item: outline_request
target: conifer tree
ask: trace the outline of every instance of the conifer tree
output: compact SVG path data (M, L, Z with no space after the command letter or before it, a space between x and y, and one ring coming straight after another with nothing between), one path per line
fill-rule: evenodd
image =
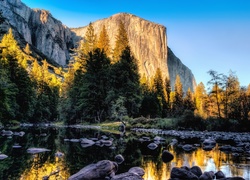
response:
M9 71L10 75L10 79L15 85L17 89L17 92L15 98L16 98L16 102L18 106L18 110L16 112L16 117L18 120L22 120L26 121L30 119L33 115L34 105L34 99L35 93L33 87L33 85L30 79L27 71L20 65L18 63L17 59L13 58L12 56L8 56L7 59L7 67Z
M164 108L166 111L167 105L166 98L166 94L163 81L162 74L160 68L157 68L156 73L153 80L153 91L156 95L160 105L161 112L163 112L159 115L162 116L167 114L165 113L163 113Z
M5 68L5 64L3 60L0 55L0 122L4 124L5 124L9 121L8 120L15 118L15 113L17 109L16 108L17 106L15 97L17 92L17 89L14 83L12 83L9 77L9 74L8 69Z
M85 67L86 63L86 59L88 55L88 53L94 50L97 46L97 40L96 35L94 31L94 27L93 27L92 23L89 23L87 30L84 37L83 41L81 41L78 47L75 51L76 53L74 67L74 71L78 71L76 70L81 69L83 71L85 71L86 70L82 67Z
M215 99L217 109L217 113L219 118L222 118L222 109L221 111L222 106L221 102L222 102L221 96L222 90L222 88L221 88L223 84L223 74L219 74L215 71L214 70L210 70L209 72L208 70L208 74L211 76L211 80L209 80L208 84L212 85L212 90L210 87L210 96Z
M2 52L1 54L3 59L6 59L8 55L9 56L13 57L18 60L18 63L22 65L25 69L27 67L27 63L17 42L14 37L12 29L10 28L7 34L4 35L1 41L0 46L1 47L3 47Z
M104 51L104 52L109 58L110 54L110 43L109 38L105 25L103 25L102 29L99 36L97 43L97 47Z
M86 67L85 65L86 72L83 74L78 71L75 75L72 92L71 90L69 96L72 99L73 105L70 106L74 108L75 114L73 118L72 116L72 121L67 123L74 123L83 117L86 121L93 122L100 122L104 120L107 113L107 106L106 101L107 93L109 89L108 83L109 79L108 76L110 65L110 60L106 56L104 52L99 49L95 49L93 52L89 52L89 54L86 60ZM73 98L77 95L77 99Z
M29 120L32 116L33 115L34 103L34 92L33 85L25 68L26 68L26 61L19 46L18 46L17 42L14 37L11 29L10 28L8 33L4 35L2 40L0 43L0 47L2 47L1 54L1 60L8 75L10 81L14 86L17 92L13 93L14 98L13 103L15 107L15 113L13 118L15 118L21 121L25 121Z
M171 85L170 80L167 76L165 79L165 85L166 97L168 104L170 101Z
M174 114L177 116L181 115L183 111L183 88L180 77L178 74L176 77L174 91L174 95L173 110Z
M116 36L115 47L113 51L113 60L114 62L118 61L122 53L126 48L127 47L129 46L129 42L126 29L125 30L125 26L123 22L121 20L119 23L118 32Z
M24 49L24 52L28 55L29 55L33 52L31 52L29 44L27 43Z
M190 88L189 87L186 93L186 95L183 101L184 105L184 109L187 110L194 111L195 109L195 105L194 101L193 94Z
M84 37L84 52L86 55L90 52L94 50L96 47L96 42L97 40L93 25L91 24L93 23L89 23L86 33Z
M139 108L141 99L140 78L138 71L138 67L136 61L136 60L132 55L129 47L125 48L125 49L120 57L120 60L112 66L111 73L112 89L110 90L114 92L109 94L115 95L108 98L109 99L116 99L120 96L125 97L125 107L127 108L127 112L129 116L133 116L138 114L139 112Z
M225 77L224 81L224 85L223 102L225 118L228 119L230 115L235 109L238 103L237 99L239 98L240 94L240 84L236 75L231 71L229 75L230 76L223 76Z

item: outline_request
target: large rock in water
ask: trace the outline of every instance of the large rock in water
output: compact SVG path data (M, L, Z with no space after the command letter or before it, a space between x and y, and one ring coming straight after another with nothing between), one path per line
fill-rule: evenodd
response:
M116 171L117 171L118 167L118 165L114 162L107 160L103 160L101 161L100 161L95 164L91 164L85 167L75 174L71 176L70 176L68 180L84 180L101 179L105 179L106 177L110 177L114 176Z

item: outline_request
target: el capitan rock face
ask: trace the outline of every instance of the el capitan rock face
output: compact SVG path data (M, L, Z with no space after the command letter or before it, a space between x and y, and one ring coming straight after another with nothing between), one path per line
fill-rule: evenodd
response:
M141 76L145 75L148 79L154 76L158 67L162 72L163 78L170 77L172 89L175 83L175 79L178 73L180 75L183 86L184 92L190 87L193 91L196 85L195 79L190 69L189 69L174 55L172 51L168 52L167 40L166 27L151 22L130 14L124 13L120 13L112 16L108 18L96 21L92 23L96 34L99 35L103 25L105 25L107 31L110 39L110 44L112 49L114 49L116 37L118 30L119 21L123 22L127 31L129 42L133 53L135 57L138 61L139 71ZM77 42L84 37L88 26L78 28L74 28L70 29L77 35L73 38L76 43Z
M139 70L141 75L145 75L146 77L150 77L155 74L157 68L161 68L163 76L168 76L168 70L166 61L167 57L167 44L166 29L164 26L153 23L133 15L124 13L120 13L112 16L108 18L96 21L92 23L96 34L100 34L103 25L105 25L107 31L110 39L110 43L112 50L115 46L116 36L118 31L118 27L120 20L124 23L128 36L130 46L133 53L135 57L138 61ZM72 29L72 31L76 33L77 36L84 37L87 30L87 26L85 27Z
M133 15L124 13L120 13L107 18L93 22L93 26L97 35L99 34L102 28L102 25L105 25L109 35L111 48L114 48L119 22L120 20L124 22L132 52L137 60L140 74L149 78L154 76L157 68L160 68L162 72L163 78L170 77L172 87L174 87L175 79L176 75L179 74L185 91L190 87L193 90L196 86L194 77L191 71L174 55L172 51L168 49L167 40L166 27L143 19ZM31 9L24 4L19 0L0 0L0 9L7 22L5 29L10 27L15 31L15 36L24 47L27 42L32 47L36 49L50 59L61 65L66 65L66 61L70 59L70 49L76 47L78 44L79 40L83 38L87 30L87 26L79 28L74 28L70 29L57 20L46 10Z

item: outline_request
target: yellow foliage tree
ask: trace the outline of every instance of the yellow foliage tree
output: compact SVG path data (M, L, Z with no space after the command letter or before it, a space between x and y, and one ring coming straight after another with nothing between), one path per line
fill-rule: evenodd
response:
M104 24L100 33L99 38L97 42L97 47L103 50L107 56L110 56L110 50L109 37L105 26Z
M26 68L27 66L27 61L22 52L17 42L14 37L12 29L10 28L7 34L4 35L0 43L0 47L2 48L2 58L7 60L7 56L9 55L16 58L18 61L18 63L22 65L22 67Z

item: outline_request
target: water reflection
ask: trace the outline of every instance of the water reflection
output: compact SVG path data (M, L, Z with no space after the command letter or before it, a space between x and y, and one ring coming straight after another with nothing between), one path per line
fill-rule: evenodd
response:
M154 180L158 179L161 180L170 178L170 173L172 168L177 166L178 167L184 166L191 167L195 165L201 167L202 171L212 171L217 172L215 171L221 170L227 177L238 176L244 177L246 179L250 179L250 165L246 162L243 161L239 158L235 158L228 154L219 151L218 146L212 151L205 151L201 148L197 148L197 150L191 153L180 152L176 151L174 147L170 146L168 150L174 155L174 159L169 163L163 163L160 168L155 165L158 163L153 160L148 159L147 161L143 161L142 165L145 170L145 177L144 175L145 180Z
M244 156L234 157L232 155L221 152L218 145L211 151L204 151L201 147L190 153L184 152L176 146L168 145L172 137L163 137L168 140L163 144L159 144L158 148L154 150L150 150L147 146L150 142L140 142L138 135L130 133L122 136L119 134L105 133L97 130L85 129L61 128L29 128L25 129L18 129L25 132L24 137L14 136L10 138L0 136L0 151L10 157L0 161L0 179L9 179L13 180L18 179L25 180L29 179L34 180L40 180L48 176L50 180L62 180L66 179L71 175L75 173L85 166L92 163L105 159L113 160L117 154L122 154L125 160L119 167L118 173L122 173L129 170L133 166L141 166L145 171L144 180L164 180L169 178L171 169L176 166L178 167L185 166L191 167L195 165L199 166L204 171L216 171L221 170L228 176L241 176L250 180L250 168L248 158ZM87 147L82 147L80 143L65 141L63 139L95 138L101 138L102 135L106 135L108 138L113 139L113 143L111 147L107 146L100 147L95 145ZM174 155L174 159L168 163L163 163L161 159L161 153L165 148ZM32 155L27 153L27 149L33 147L37 147L50 149L51 151ZM17 149L13 148L13 145L17 143L23 147ZM55 152L62 152L64 155L60 157L55 156Z
M20 180L38 180L45 179L46 177L50 179L51 180L63 180L67 179L70 175L68 172L68 168L67 170L63 157L59 158L60 157L55 157L55 159L52 159L48 158L46 162L42 163L41 161L43 154L34 154L36 155L32 155L32 158L29 160L33 162L32 163L31 167L26 169L21 176Z

